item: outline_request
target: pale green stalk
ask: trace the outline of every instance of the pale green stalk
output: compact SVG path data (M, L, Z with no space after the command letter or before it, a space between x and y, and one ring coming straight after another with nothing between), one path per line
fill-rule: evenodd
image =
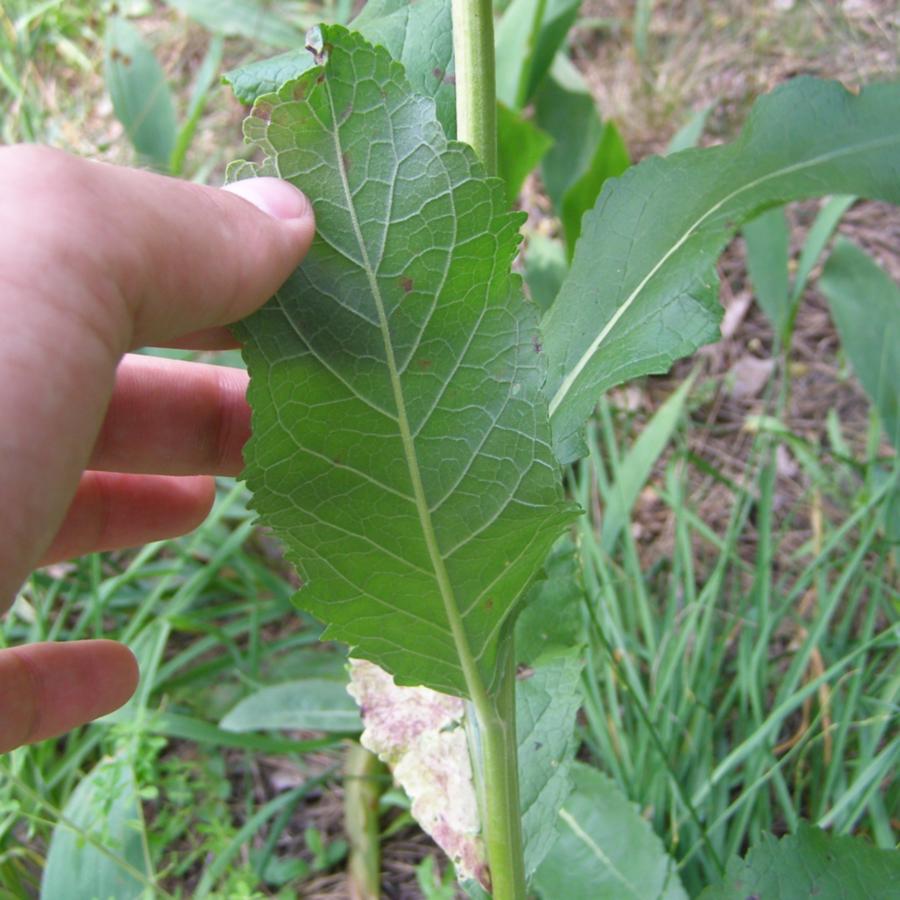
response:
M515 658L510 630L503 649L499 684L489 697L473 695L470 707L475 713L476 727L470 731L470 743L475 761L485 838L494 900L524 900L526 892L519 792L515 708ZM452 9L456 88L457 138L472 146L490 176L497 172L497 140L493 13L491 0L453 0Z

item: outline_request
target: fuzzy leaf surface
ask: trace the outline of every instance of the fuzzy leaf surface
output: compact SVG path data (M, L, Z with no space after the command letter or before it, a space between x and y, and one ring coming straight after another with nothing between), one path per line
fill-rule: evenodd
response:
M321 29L327 62L257 101L245 135L267 154L261 171L290 180L307 194L316 209L317 236L304 263L266 306L242 325L255 433L246 450L246 477L262 520L273 527L305 582L297 603L329 624L324 636L351 644L353 656L377 662L405 685L421 684L452 695L471 696L472 684L492 684L501 628L573 512L563 499L541 388L544 376L534 308L523 299L521 279L508 272L518 244L519 215L506 212L503 182L486 178L470 147L447 142L430 100L415 94L388 52L341 28Z
M627 379L668 370L674 360L717 338L720 313L713 267L728 239L741 224L771 206L830 193L849 193L900 203L900 84L873 84L855 96L836 83L801 77L757 101L739 138L730 145L685 151L663 158L651 157L619 178L607 181L595 207L585 217L569 275L542 325L550 368L547 386L555 445L562 462L581 455L580 429L600 394Z
M421 0L414 4L399 0L369 0L353 22L353 27L372 43L384 46L396 60L403 64L409 81L415 91L435 100L438 119L449 137L455 137L455 84L453 76L453 54L450 4L444 0ZM277 91L284 83L297 77L313 66L313 57L306 49L299 49L240 67L227 73L224 77L242 103L251 104L262 94Z

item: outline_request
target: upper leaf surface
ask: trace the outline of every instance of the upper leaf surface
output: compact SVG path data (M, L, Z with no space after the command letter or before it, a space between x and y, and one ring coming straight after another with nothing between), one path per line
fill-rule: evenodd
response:
M446 0L422 0L414 4L399 0L369 0L352 25L371 42L385 47L393 58L404 65L407 78L415 91L435 100L438 119L449 137L455 137L455 84L453 76L453 53L450 5ZM313 66L313 57L307 50L295 50L272 58L237 68L224 76L241 102L250 104L263 94L276 91L287 81L297 77Z
M262 170L286 178L307 193L317 212L317 236L308 257L268 305L244 323L255 431L246 452L248 482L263 520L274 527L307 584L297 602L330 624L325 636L349 642L355 656L372 660L396 675L399 681L468 697L473 681L492 683L500 628L572 513L563 499L541 387L544 376L533 308L522 299L520 279L508 273L518 242L519 215L506 212L502 181L486 178L469 146L447 142L430 101L413 93L399 65L358 36L336 27L322 29L327 62L258 101L245 133L268 154Z
M543 324L550 371L547 386L556 449L564 462L578 455L579 431L600 393L629 378L666 370L675 359L716 338L720 314L712 265L731 234L745 221L766 207L828 193L853 193L894 202L900 201L900 85L874 84L855 97L838 84L801 77L757 101L737 142L709 149L689 150L664 158L650 158L621 177L607 182L594 209L586 214L569 276Z

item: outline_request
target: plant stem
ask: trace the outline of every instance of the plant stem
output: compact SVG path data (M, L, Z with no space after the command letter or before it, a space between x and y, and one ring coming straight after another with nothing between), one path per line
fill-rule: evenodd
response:
M491 0L452 0L452 15L456 89L457 138L471 145L484 165L489 175L497 175L497 146L495 64L493 26L493 10Z
M488 716L478 715L481 735L482 771L484 798L484 827L492 885L492 897L496 900L525 900L526 890L519 790L515 706L515 655L510 631L499 687L495 696L493 708Z
M515 706L516 671L512 629L502 645L499 684L489 698L482 692L473 695L469 710L474 712L476 721L468 733L478 791L494 900L525 900L526 890L519 790ZM456 89L457 137L472 146L490 176L497 173L497 138L493 6L491 0L452 0L452 12Z

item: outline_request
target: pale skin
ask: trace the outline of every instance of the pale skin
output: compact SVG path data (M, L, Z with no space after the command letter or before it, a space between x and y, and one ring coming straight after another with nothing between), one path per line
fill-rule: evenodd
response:
M214 500L214 475L237 475L242 468L241 450L251 426L243 371L132 355L141 346L174 346L210 349L235 346L227 327L264 303L303 258L313 237L314 220L307 200L291 185L269 178L239 183L230 191L186 183L145 172L84 161L45 147L0 148L0 493L3 525L0 543L0 612L7 609L32 569L94 551L128 547L189 532L205 518ZM119 707L134 692L139 674L131 651L111 640L25 645L0 651L0 752L57 735Z

